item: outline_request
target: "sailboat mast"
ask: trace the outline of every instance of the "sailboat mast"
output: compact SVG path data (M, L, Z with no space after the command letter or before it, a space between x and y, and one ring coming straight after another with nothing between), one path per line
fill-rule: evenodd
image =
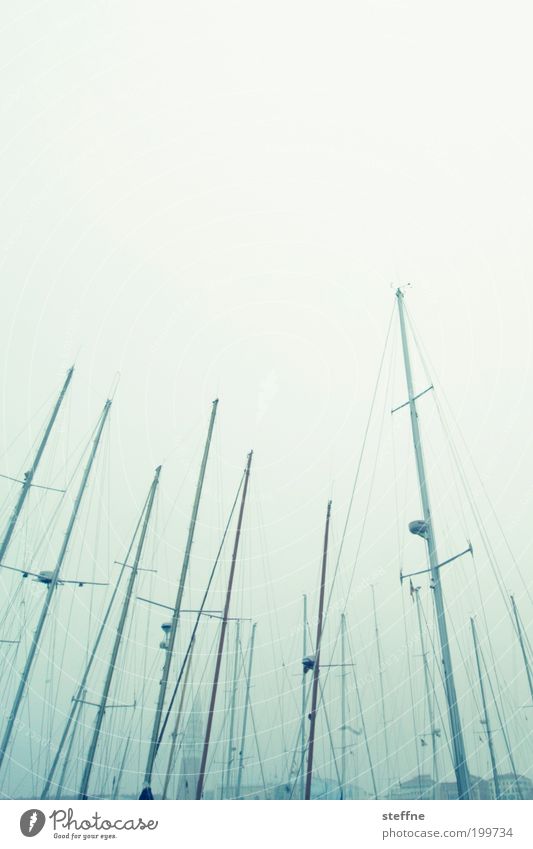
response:
M230 725L228 739L228 747L226 765L226 778L222 790L221 798L231 798L231 779L233 775L234 749L234 736L235 716L236 698L238 686L239 662L240 632L240 622L238 619L235 624L235 638L234 661L232 685L232 692L230 706Z
M203 750L196 791L196 799L201 800L203 794L212 726L223 652L228 620L235 569L241 533L243 516L247 493L253 452L249 452L244 477L244 482L236 533L227 588L225 605L220 635L213 683Z
M525 667L532 703L533 701L533 680L531 670L524 640L520 618L514 596L510 595L517 631L518 638Z
M445 689L451 732L453 756L453 763L456 779L459 799L470 799L470 784L465 747L454 679L438 557L432 518L422 445L413 382L404 311L404 295L400 288L396 293L399 315L403 354L408 395L408 400L420 495L426 529L424 536L427 546L440 646L443 668Z
M162 800L166 799L171 773L175 758L175 753L177 742L178 731L181 719L191 665L193 653L195 637L193 636L191 640L191 648L187 659L187 663L185 671L175 723L173 731L171 735L171 744L162 793Z
M250 700L251 680L255 639L256 627L257 623L253 623L250 641L248 667L246 678L246 691L243 720L241 739L241 743L239 753L239 760L237 784L235 797L238 799L240 798L244 765L244 753L246 741L248 715L250 707Z
M331 499L328 503L324 539L321 575L318 617L314 664L313 667L313 679L312 700L310 718L310 724L305 792L305 800L311 800L311 794L315 732L317 707L319 676L319 665L323 623L323 615L326 575L329 530L331 511Z
M434 708L431 696L430 677L425 642L423 633L419 594L420 587L412 588L415 595L415 599L420 642L423 665L425 687L428 710L428 715L430 723L432 746L433 780L434 785L433 794L433 798L435 798L435 788L439 782L438 773L437 748L436 747L437 730L435 727Z
M381 710L383 730L385 754L386 788L388 793L390 785L390 759L388 741L387 721L386 717L384 685L382 655L381 644L375 599L375 593L374 586L371 586L374 624L377 654L380 691Z
M3 565L3 561L25 501L31 487L33 479L37 470L61 406L70 383L75 367L71 367L68 371L63 385L55 404L39 445L32 465L29 471L25 472L24 479L19 495L10 517L8 523L4 536L0 545L0 565Z
M151 783L155 760L157 754L161 720L172 661L175 642L183 595L187 576L199 509L211 442L218 404L218 398L213 401L208 429L195 496L181 571L177 594L172 617L168 641L160 684L144 778L143 787L141 798L152 799Z
M341 798L346 799L346 760L347 746L346 742L347 718L346 691L346 618L344 612L341 615Z
M99 705L97 711L94 727L83 774L79 795L79 799L86 799L97 745L117 660L132 594L139 567L151 513L160 476L161 466L158 466L155 471L155 475L150 488L144 512L144 519L138 542L135 556L126 590L106 677Z
M103 430L111 405L111 401L107 400L97 426L90 454L86 464L61 547L56 565L49 582L46 587L46 593L37 626L33 635L29 651L8 720L0 748L0 769L4 760L32 667L38 651L40 641L55 590L58 584L61 570L86 488L97 452Z
M491 764L496 800L501 799L501 792L493 741L492 733L486 700L485 690L482 673L477 633L473 616L470 619L479 683L483 709L483 723L485 728Z
M300 798L302 801L305 797L305 765L306 743L306 724L307 684L305 670L305 666L302 671L301 698L301 721L300 744ZM303 623L302 646L302 659L306 658L307 654L307 595L303 594Z
M102 638L106 631L109 618L124 572L127 567L123 564L103 618L90 655L83 674L82 679L72 700L71 708L59 743L41 794L41 799L46 799L59 762L71 728L72 724L78 720L86 690L86 684ZM65 773L69 758L69 754L72 743L73 735L66 752L64 766L59 781L56 785L58 793L61 790Z
M70 763L70 759L75 739L75 729L70 737L70 738L68 743L62 768L56 787L56 793L54 794L58 799L63 791L67 774L67 771ZM83 687L79 692L79 696L74 702L73 706L74 712L73 719L75 718L77 726L83 705L83 701L86 695L86 691ZM66 741L66 734L63 742L63 746ZM40 798L46 798L43 794Z

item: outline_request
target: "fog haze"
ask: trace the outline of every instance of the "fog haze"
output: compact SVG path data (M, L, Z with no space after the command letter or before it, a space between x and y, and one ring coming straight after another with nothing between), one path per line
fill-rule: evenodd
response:
M20 478L68 366L76 364L72 386L38 481L62 488L70 479L108 394L115 391L111 419L64 575L114 582L157 464L163 464L157 511L148 546L138 594L173 604L212 400L220 401L186 596L188 608L199 603L250 448L255 453L232 615L243 617L242 642L248 642L251 620L258 622L252 696L267 780L286 782L299 734L302 594L309 596L309 627L314 640L322 536L327 500L334 500L328 593L335 573L321 662L339 663L339 614L345 612L379 786L416 774L416 738L427 732L416 621L409 594L398 573L424 567L423 543L407 534L407 522L421 517L407 410L389 415L406 397L393 290L401 285L421 352L412 344L417 391L436 385L419 403L441 559L451 557L472 541L475 555L449 567L444 576L471 771L487 778L488 759L482 733L468 617L476 616L487 656L493 651L520 773L532 775L527 682L505 603L514 591L526 629L531 627L532 332L532 215L531 14L528 4L448 3L440 9L423 2L302 3L101 3L7 3L2 30L1 122L2 415L0 473ZM60 588L56 624L46 639L23 714L41 742L16 739L6 795L38 795L49 757L46 740L57 740L109 590ZM144 703L131 721L132 750L122 792L137 794L159 675L162 613L137 601L115 698ZM72 501L75 482L55 514L54 494L32 494L5 563L52 569ZM3 598L18 597L1 621L21 647L3 651L9 667L4 710L9 705L43 589L2 571ZM382 642L391 764L385 764L370 585L375 587ZM216 628L211 621L203 630L193 676L202 710L206 711ZM451 461L451 437L494 553L495 575L476 518ZM359 740L349 763L351 781L372 793L364 746ZM322 719L316 765L320 777L336 780L330 742ZM331 726L339 736L339 671L331 667L325 688ZM346 538L340 545L388 331L389 335ZM0 479L3 528L16 498L17 484ZM120 719L104 750L115 765L124 740ZM231 536L210 606L222 607ZM350 725L361 726L353 679L349 679ZM248 783L261 782L251 738ZM224 741L215 746L211 776L226 756ZM451 780L451 764L442 742L441 777ZM427 576L421 576L425 610L433 620ZM408 663L418 700L413 731ZM191 617L180 631L178 657L187 643ZM107 656L107 646L93 685L97 696ZM435 685L446 725L436 666ZM434 396L447 417L443 428Z

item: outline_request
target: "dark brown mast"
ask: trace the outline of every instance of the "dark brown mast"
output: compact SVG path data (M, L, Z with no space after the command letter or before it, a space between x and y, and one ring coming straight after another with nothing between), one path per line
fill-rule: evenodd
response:
M319 668L320 652L323 623L323 614L325 590L328 544L330 518L332 501L328 501L324 540L321 576L319 606L316 641L315 656L313 668L313 683L311 712L309 716L310 724L306 781L305 792L305 800L311 800L311 792L314 746L316 717L319 680Z
M249 452L244 477L244 483L231 564L218 649L213 683L203 750L197 785L196 796L197 801L202 798L204 786L208 754L220 672L225 639L227 627L236 562L238 551L247 492L253 452Z

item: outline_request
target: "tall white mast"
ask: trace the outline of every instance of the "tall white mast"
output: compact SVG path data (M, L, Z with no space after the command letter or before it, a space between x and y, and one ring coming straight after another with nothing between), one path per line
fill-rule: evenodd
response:
M474 620L471 616L470 620L475 653L477 671L482 701L483 713L483 723L486 734L492 771L496 800L501 799L501 792L493 741L491 728L487 705L481 666L481 663L477 633Z
M253 452L249 452L245 472L235 538L226 593L226 597L220 633L208 714L207 723L196 790L196 800L202 800L207 768L207 763L219 680L230 607L236 565L241 535L244 512L248 489Z
M71 708L41 794L41 799L48 798L50 787L70 732L71 726L78 723L86 691L87 682L93 665L97 657L97 653L102 639L107 630L108 622L125 571L130 552L128 552L125 561L122 565L112 594L103 617L80 683L72 700ZM69 756L75 734L74 728L68 744L61 775L56 785L56 796L61 792L69 760Z
M158 741L165 698L172 661L175 641L192 548L209 453L218 404L218 399L214 399L213 403L195 496L178 588L171 624L160 685L145 772L141 799L153 799L153 794L151 788L153 770L158 748Z
M409 351L404 310L404 294L398 287L396 293L399 315L403 354L408 395L408 400L420 495L424 519L423 527L418 533L426 541L436 615L438 633L442 659L444 681L451 733L453 760L458 792L458 799L470 799L470 782L463 735L454 679L446 618L440 574L440 569L432 518L416 403Z
M68 371L63 385L55 404L36 453L32 466L25 474L21 489L17 500L12 512L2 541L0 544L0 565L3 565L3 560L10 542L23 506L32 484L33 480L61 406L71 380L75 367L71 367Z
M435 799L435 789L439 780L438 771L437 748L436 741L441 732L435 727L434 705L432 699L429 670L426 647L423 631L419 595L420 587L413 587L412 590L415 594L415 599L420 642L423 665L424 677L426 696L431 733L432 747L433 781L434 785L432 795Z
M192 661L195 637L193 636L191 640L191 648L187 660L181 692L174 728L171 734L171 744L163 787L162 796L163 800L167 798L167 793L171 775L175 760L178 732L181 720L188 681Z
M313 677L308 750L307 755L307 764L305 790L305 800L311 800L315 735L318 700L320 661L320 655L323 627L323 619L325 592L330 522L332 503L330 499L327 508L322 560L317 628L314 663L313 664Z
M234 773L234 758L235 752L234 739L236 699L238 686L240 651L240 621L238 618L235 623L235 637L234 660L232 682L232 691L230 705L230 724L228 738L228 746L226 764L226 776L223 782L221 798L231 798L232 780Z
M79 799L86 799L88 795L89 784L97 745L103 720L105 713L110 689L115 669L131 598L138 572L151 513L160 476L161 466L156 468L154 478L151 485L144 511L144 519L138 542L135 556L126 590L112 651L101 697L98 707L92 736L84 769L79 795Z
M256 627L257 623L253 623L249 649L248 668L246 678L246 692L242 727L241 742L239 753L239 760L237 784L235 797L239 799L241 794L242 778L244 766L244 753L246 741L248 715L250 707L250 700L251 680L255 639Z
M46 588L46 593L37 626L33 636L29 651L8 720L0 748L0 768L1 768L12 734L21 703L25 692L31 670L38 651L40 641L55 590L59 581L61 569L65 559L72 534L98 448L104 426L111 406L111 401L107 400L97 426L90 454L80 484L67 527L56 565Z

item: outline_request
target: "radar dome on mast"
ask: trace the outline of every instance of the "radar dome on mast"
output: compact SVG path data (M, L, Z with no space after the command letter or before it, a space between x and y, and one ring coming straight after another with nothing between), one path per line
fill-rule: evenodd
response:
M168 622L164 622L161 626L162 632L163 630L164 638L162 642L161 640L160 647L162 649L168 649L169 645L169 637L172 626L172 624Z
M53 576L53 571L49 570L43 570L38 573L37 581L46 584L50 584L52 580Z
M422 520L414 520L409 523L408 527L411 534L419 536L427 540L428 534L428 525L426 521Z

